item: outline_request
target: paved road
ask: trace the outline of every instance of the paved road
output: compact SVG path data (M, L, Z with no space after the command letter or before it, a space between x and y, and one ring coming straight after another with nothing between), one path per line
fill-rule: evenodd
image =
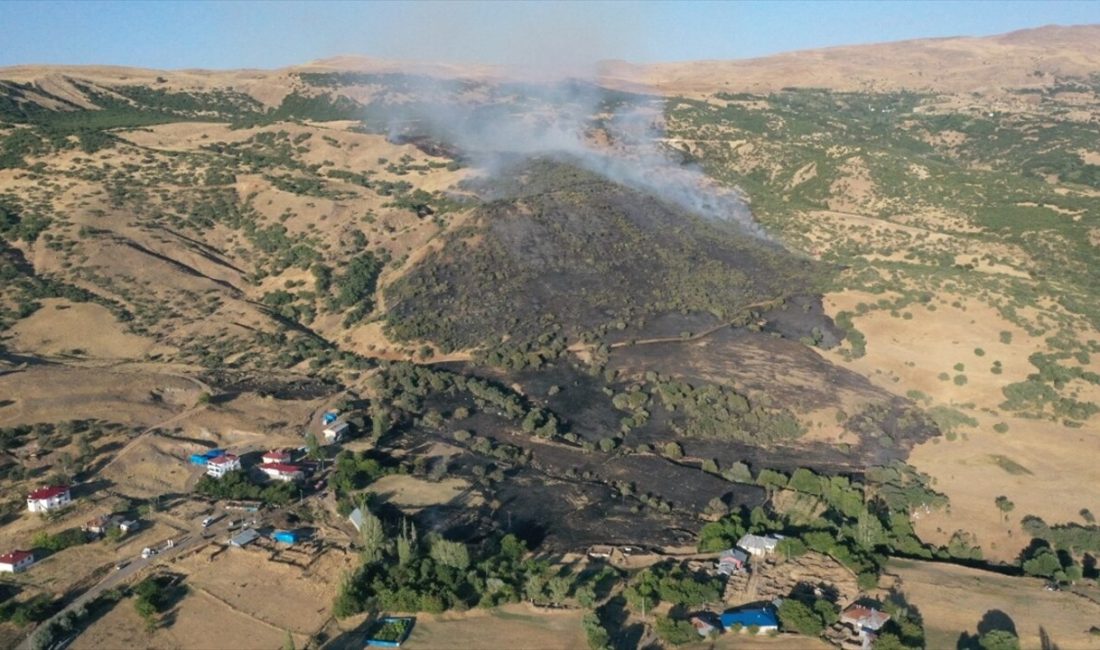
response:
M225 539L228 535L227 525L231 517L223 516L207 529L203 530L200 523L195 524L194 530L173 539L173 546L167 549L164 542L156 548L157 554L145 559L138 556L130 560L121 569L113 570L97 584L89 589L49 620L42 622L36 630L42 629L60 615L85 605L106 591L127 583L144 569L154 563L170 559L194 547L215 539ZM33 632L17 646L17 650L32 650Z

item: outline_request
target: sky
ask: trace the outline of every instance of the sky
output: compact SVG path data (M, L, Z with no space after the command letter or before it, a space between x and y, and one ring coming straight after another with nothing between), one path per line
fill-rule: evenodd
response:
M1043 25L1100 23L1100 1L1034 1L810 2L579 2L496 1L394 2L191 1L68 2L0 0L0 66L23 64L112 64L168 69L191 68L275 68L343 54L426 61L529 65L580 65L597 60L618 59L639 62L747 58L800 49L928 37L994 34Z

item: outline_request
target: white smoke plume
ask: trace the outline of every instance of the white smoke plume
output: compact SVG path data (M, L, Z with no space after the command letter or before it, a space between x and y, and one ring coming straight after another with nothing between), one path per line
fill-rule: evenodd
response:
M746 201L738 190L722 186L695 167L676 160L672 151L662 144L663 98L624 93L605 89L592 82L573 79L541 82L510 82L463 84L459 90L454 83L420 79L411 94L422 100L388 106L390 136L430 136L455 145L467 159L485 175L493 176L520 159L531 157L560 157L620 184L645 192L708 219L734 223L747 233L766 240L768 236L753 219Z

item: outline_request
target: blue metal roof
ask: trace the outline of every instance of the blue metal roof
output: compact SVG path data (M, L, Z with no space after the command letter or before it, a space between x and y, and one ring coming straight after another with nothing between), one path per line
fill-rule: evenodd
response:
M730 610L720 615L720 620L723 627L728 628L738 625L745 627L753 626L762 627L778 627L778 620L774 612L767 608L754 608L750 609Z

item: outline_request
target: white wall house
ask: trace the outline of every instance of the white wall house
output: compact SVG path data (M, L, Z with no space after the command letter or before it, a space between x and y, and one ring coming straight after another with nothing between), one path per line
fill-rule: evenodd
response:
M263 463L258 468L267 475L270 479L287 482L300 480L305 477L302 468L296 465L280 463Z
M334 443L342 441L347 437L349 430L349 426L347 422L336 422L323 430L323 434L325 438L326 443Z
M46 512L63 507L71 502L71 495L69 486L51 486L41 488L30 493L27 497L27 507L30 512Z
M17 573L23 571L34 563L34 557L33 553L29 551L16 550L5 554L0 555L0 572L6 572Z
M238 456L231 454L224 454L210 459L207 463L206 473L215 478L220 478L229 472L241 469L241 464Z

